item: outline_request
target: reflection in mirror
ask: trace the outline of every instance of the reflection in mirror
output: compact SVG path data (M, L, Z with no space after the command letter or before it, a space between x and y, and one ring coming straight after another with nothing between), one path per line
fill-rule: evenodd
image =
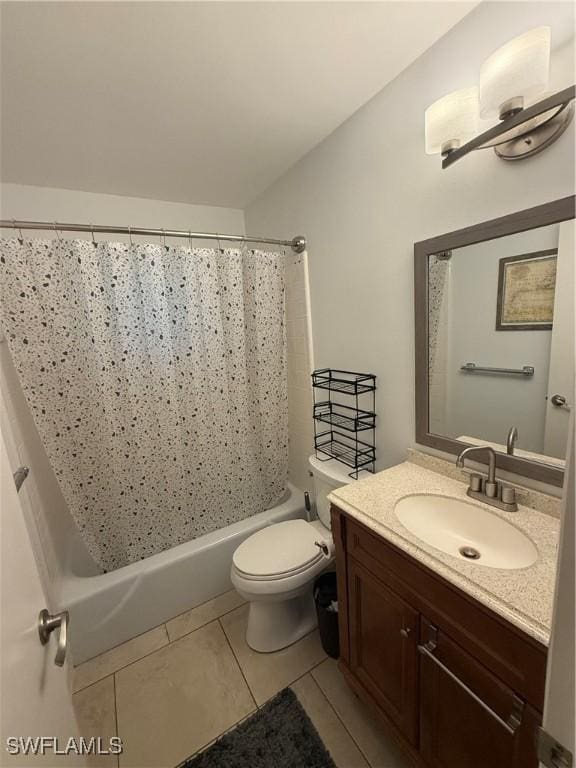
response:
M429 432L472 444L492 444L495 450L563 468L570 416L569 403L574 387L574 220L555 224L428 256L429 397Z

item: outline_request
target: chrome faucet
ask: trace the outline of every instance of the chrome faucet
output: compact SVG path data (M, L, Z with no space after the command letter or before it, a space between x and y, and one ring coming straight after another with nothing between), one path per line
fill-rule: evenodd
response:
M496 479L496 456L492 446L469 446L460 453L456 460L456 467L464 468L464 459L472 453L488 453L488 475L486 479L480 474L474 473L470 474L470 484L467 490L467 495L503 510L511 512L518 509L515 497L515 488L504 485Z
M516 442L518 438L518 431L516 427L512 426L509 431L507 437L507 455L514 455L514 451Z

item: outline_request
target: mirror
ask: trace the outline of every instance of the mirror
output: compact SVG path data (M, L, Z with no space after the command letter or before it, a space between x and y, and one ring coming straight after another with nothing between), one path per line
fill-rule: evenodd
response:
M574 232L574 198L569 198L416 244L417 412L417 442L457 453L467 445L489 444L497 451L499 467L559 485L562 481L574 386Z

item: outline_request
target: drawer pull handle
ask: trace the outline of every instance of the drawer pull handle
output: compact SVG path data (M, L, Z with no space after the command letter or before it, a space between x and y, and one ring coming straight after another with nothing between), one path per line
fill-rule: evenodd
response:
M494 719L508 732L513 735L522 722L522 716L525 703L514 695L513 710L507 722L502 719L499 715L478 696L459 678L434 655L426 645L419 645L418 650L421 654L432 660L446 674L470 696Z

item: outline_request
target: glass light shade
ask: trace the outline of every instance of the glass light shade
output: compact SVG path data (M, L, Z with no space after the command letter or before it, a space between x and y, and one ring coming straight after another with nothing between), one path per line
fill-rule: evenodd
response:
M499 116L503 105L513 100L519 100L519 107L524 106L525 102L546 89L549 77L551 27L543 26L531 30L513 39L497 50L483 63L480 73L480 116L483 118Z
M425 137L427 154L437 154L442 152L443 148L456 148L464 144L477 134L479 105L478 100L478 88L475 86L453 92L443 97L428 107L425 112Z

